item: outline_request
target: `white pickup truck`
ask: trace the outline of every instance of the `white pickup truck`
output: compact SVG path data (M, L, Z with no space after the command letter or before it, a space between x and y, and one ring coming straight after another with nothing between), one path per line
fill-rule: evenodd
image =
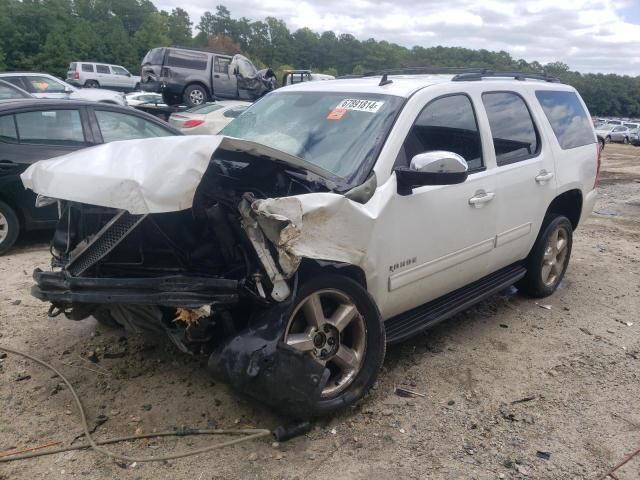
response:
M400 342L514 283L525 296L542 297L552 294L566 273L574 231L593 208L600 162L599 149L587 109L575 89L546 76L487 72L452 75L383 76L297 84L272 92L243 113L215 137L180 137L117 142L33 165L23 175L24 184L44 196L59 199L62 215L52 248L56 272L35 271L34 295L52 304L50 312L78 320L92 315L104 324L167 333L181 350L208 356L211 373L228 381L233 387L275 407L297 415L324 415L359 401L373 383L382 364L387 343Z

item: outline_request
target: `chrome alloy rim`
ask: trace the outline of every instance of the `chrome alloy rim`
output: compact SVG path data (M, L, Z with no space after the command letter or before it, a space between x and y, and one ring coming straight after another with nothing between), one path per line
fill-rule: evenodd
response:
M558 227L550 236L547 242L545 249L541 274L543 283L547 286L552 286L557 283L564 270L565 262L568 251L568 233L566 229L562 227Z
M322 365L330 370L330 377L321 394L321 398L331 398L342 392L354 381L361 369L366 349L366 328L363 316L358 310L351 298L341 291L330 289L323 289L310 294L299 303L289 320L284 339L286 344L309 355Z

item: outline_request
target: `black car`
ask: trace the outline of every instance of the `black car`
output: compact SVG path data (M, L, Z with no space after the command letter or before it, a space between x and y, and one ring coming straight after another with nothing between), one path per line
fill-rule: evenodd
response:
M101 103L66 100L21 99L0 101L0 254L5 253L15 242L20 231L54 227L57 220L57 204L53 204L39 208L35 207L36 197L32 191L24 188L19 176L30 164L92 146L118 140L175 135L182 135L177 129L150 115L131 108Z

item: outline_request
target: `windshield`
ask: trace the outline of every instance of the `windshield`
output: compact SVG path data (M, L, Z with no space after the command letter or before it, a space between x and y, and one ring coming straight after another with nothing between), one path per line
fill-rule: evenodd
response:
M307 91L274 93L265 96L223 129L222 134L263 144L296 156L327 170L351 184L359 184L366 178L403 103L403 98L389 95Z
M164 52L164 48L156 48L149 51L145 56L142 61L142 65L162 65L163 63Z

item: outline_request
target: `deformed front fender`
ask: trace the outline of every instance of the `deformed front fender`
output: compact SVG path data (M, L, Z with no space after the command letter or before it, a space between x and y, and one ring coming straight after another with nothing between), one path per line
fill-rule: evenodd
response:
M271 406L277 410L301 418L309 417L321 394L330 374L329 370L308 355L287 346L282 339L290 315L292 301L291 296L287 301L276 304L254 319L247 329L231 339L209 356L208 369L214 378L228 383L236 390Z

